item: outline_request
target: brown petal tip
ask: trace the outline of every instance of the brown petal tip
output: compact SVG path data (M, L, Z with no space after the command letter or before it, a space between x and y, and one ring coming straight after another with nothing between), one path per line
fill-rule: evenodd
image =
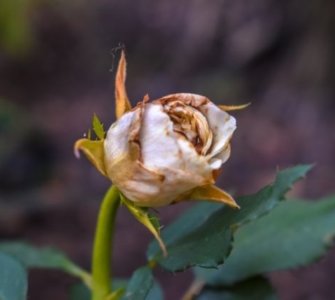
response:
M125 85L126 77L126 62L125 53L126 52L122 51L116 75L115 84L115 89L116 111L116 117L119 118L125 113L131 109L131 105L128 98Z
M251 105L251 102L248 103L240 105L218 105L219 108L225 111L232 111L241 110L246 108Z

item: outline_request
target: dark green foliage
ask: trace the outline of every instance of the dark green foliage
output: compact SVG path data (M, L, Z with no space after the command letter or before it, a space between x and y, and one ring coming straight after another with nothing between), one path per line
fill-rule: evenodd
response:
M26 271L20 263L12 257L0 252L0 300L22 300L26 299L27 289L28 284Z
M270 282L266 279L262 277L255 277L242 282L236 284L232 286L224 287L217 288L205 287L201 293L196 299L199 300L217 300L221 299L228 300L276 300L277 298L276 294L272 287Z
M233 233L242 225L267 213L277 205L279 201L283 199L286 192L291 188L292 184L305 175L311 166L298 166L293 168L287 169L278 173L275 182L253 195L238 198L237 202L241 206L241 210L234 210L228 207L220 205L208 203L201 203L197 205L162 232L163 239L167 246L169 255L165 258L160 251L155 241L151 243L148 250L148 259L158 261L161 266L170 271L180 271L192 266L213 267L223 263L226 258L229 254L232 246Z
M230 284L258 274L268 273L272 271L298 267L307 265L320 258L333 243L333 238L335 234L335 196L326 200L316 202L296 201L287 201L280 204L269 214L259 219L240 228L236 233L234 237L233 250L223 266L216 270L197 270L198 275L206 279L209 284L217 286L224 284Z
M150 270L140 271L142 272L137 271L136 278L135 278L137 282L128 282L133 286L127 287L127 280L117 279L113 280L113 284L112 289L114 291L122 289L124 292L127 289L134 293L136 297L138 292L137 289L142 287L138 284L145 283L146 289L150 286L149 292L147 290L147 295L142 299L149 300L162 300L163 298L162 292L160 286L155 280L151 286L152 275ZM77 284L71 289L70 296L70 300L91 300L91 295L89 289L83 284ZM125 297L124 299L132 299L134 298L129 298Z
M20 261L25 267L30 268L64 268L69 262L68 258L60 251L52 248L38 248L22 242L2 242L0 245L0 251L4 252L14 257Z
M64 271L68 273L82 278L88 276L81 268L77 266L63 253L59 250L51 248L38 248L22 242L4 242L0 244L0 251L5 253L15 258L20 261L23 266L27 268L43 268L58 269Z
M125 293L122 299L123 300L143 300L147 299L147 296L152 287L153 287L154 281L151 270L149 267L143 267L135 271L129 282Z

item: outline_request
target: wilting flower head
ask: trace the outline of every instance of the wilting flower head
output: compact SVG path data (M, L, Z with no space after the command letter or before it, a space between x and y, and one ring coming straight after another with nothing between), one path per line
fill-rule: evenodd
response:
M132 109L125 90L125 81L126 63L124 53L122 53L116 77L116 111L117 121L111 125L105 138L95 141L84 139L78 140L75 145L76 154L81 149L101 173L110 179L128 199L140 206L151 207L157 207L185 200L210 200L222 202L237 208L238 206L231 196L214 185L215 180L222 165L230 157L230 141L236 126L236 119L229 115L226 111L245 107L217 106L204 96L187 93L172 94L153 101L147 96Z

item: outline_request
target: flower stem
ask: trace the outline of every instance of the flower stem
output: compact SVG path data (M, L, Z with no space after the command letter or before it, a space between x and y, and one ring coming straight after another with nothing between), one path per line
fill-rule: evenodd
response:
M99 213L96 228L93 250L92 265L92 300L103 300L111 293L111 280L112 276L110 267L111 265L111 260L112 244L115 221L117 211L120 201L119 191L116 187L112 186L107 192L102 202Z

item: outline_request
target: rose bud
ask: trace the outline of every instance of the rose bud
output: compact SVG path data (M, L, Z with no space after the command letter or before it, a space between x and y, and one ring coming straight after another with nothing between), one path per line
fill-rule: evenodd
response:
M217 106L204 96L187 93L172 94L150 102L148 95L132 109L125 90L126 63L125 56L122 51L116 77L116 111L117 121L108 129L106 137L99 140L81 139L76 142L75 151L77 155L81 149L102 174L109 178L125 197L134 202L137 206L150 207L158 207L185 200L209 200L221 202L234 207L238 207L232 196L215 186L215 181L222 164L226 162L230 155L230 141L236 126L236 119L225 111L243 108L247 105L237 106Z

